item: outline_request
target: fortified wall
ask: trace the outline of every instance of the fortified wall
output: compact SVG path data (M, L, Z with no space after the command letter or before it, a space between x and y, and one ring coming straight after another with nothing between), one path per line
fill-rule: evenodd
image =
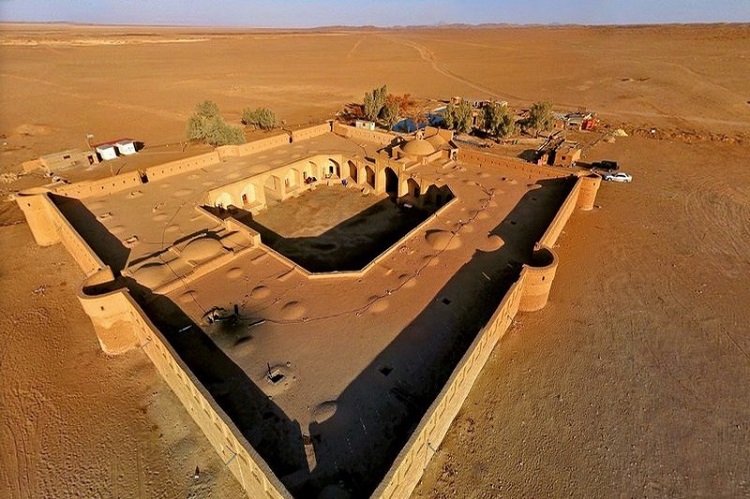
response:
M110 354L117 354L139 346L151 360L246 492L250 498L291 498L290 494L260 455L253 448L137 303L127 288L115 289L115 276L70 224L52 201L46 188L20 192L17 199L37 243L46 246L61 242L71 254L87 277L78 294L81 305L91 319L103 350ZM575 209L591 210L601 178L591 175L579 177L536 246L531 263L524 266L488 322L479 332L451 374L449 379L423 417L372 496L376 498L406 498L413 491L430 459L440 444L497 342L502 338L518 312L529 312L543 308L547 302L558 264L558 257L552 248ZM163 178L220 161L221 155L234 154L235 150L223 150L151 168L141 173L129 173L99 181L68 185L56 191L62 195L81 198L134 187L143 182L143 173L150 179ZM556 169L525 164L476 151L461 150L457 159L489 169L499 165L519 171L560 177L569 175ZM375 132L328 124L297 132L297 140L334 130L352 137L362 134L382 140ZM293 133L264 140L262 144L249 144L242 151L256 151L277 146L282 141L295 141Z

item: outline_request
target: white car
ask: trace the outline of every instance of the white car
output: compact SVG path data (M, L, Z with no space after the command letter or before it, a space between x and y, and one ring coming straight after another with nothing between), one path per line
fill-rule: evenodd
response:
M606 181L617 182L628 183L632 181L632 176L624 172L619 172L615 173L608 173L603 176L603 180Z

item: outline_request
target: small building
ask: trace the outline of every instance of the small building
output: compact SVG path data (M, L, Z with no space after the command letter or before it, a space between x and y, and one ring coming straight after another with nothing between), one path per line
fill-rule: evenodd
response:
M579 112L577 113L572 113L567 115L567 125L569 129L580 130L591 130L595 129L597 123L596 119L592 113Z
M567 126L567 115L563 113L553 112L552 115L552 126L554 130L564 130Z
M554 165L556 166L571 167L576 165L577 161L580 160L582 151L577 143L564 143L555 150L554 159Z
M102 161L105 161L117 158L117 150L114 144L106 143L108 144L101 144L96 146L95 149Z
M356 120L355 123L355 127L361 129L369 130L370 131L374 131L375 129L375 123L371 121L360 120Z
M38 161L38 165L48 172L55 172L70 168L93 165L99 162L97 156L91 151L83 151L76 149L72 149L41 156Z
M591 131L595 130L599 122L599 120L592 116L584 119L581 124L581 130L590 131Z
M121 139L114 143L115 147L116 145L117 150L120 155L132 155L137 153L134 141L131 139Z

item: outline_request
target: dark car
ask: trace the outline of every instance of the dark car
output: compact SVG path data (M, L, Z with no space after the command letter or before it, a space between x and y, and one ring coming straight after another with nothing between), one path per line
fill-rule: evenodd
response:
M605 160L600 161L597 166L600 169L605 170L610 172L615 171L619 169L618 163L615 161Z

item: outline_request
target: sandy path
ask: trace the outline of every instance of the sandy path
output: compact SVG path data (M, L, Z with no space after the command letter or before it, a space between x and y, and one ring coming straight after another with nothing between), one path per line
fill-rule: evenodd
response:
M530 105L536 100L531 100L503 91L497 91L489 86L468 78L449 69L449 65L439 60L435 52L426 46L404 36L386 36L382 38L400 43L417 51L422 61L429 63L434 71L456 82L481 93L483 97L504 100L511 102L515 105ZM677 119L708 127L718 125L742 129L750 129L750 120L727 120L681 113L677 114L664 111L654 112L614 109L603 107L597 107L596 112L600 115L607 117L661 119ZM659 64L672 66L687 74L691 80L695 80L694 88L697 93L706 88L714 90L718 89L727 98L741 102L743 97L721 85L711 82L709 78L683 65L660 61ZM581 103L555 101L556 106L562 106L572 109L583 107ZM483 48L492 48L487 45L469 44Z

